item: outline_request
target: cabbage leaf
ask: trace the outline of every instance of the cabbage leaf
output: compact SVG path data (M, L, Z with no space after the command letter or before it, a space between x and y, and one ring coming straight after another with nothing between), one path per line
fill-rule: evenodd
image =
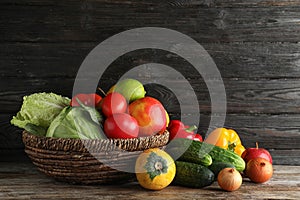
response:
M70 104L70 99L53 93L48 93L45 92L41 93L35 93L28 96L23 96L23 103L19 112L12 118L11 123L12 124L20 128L26 129L26 125L28 124L32 127L41 127L45 129L49 127L51 123L56 117L64 108Z

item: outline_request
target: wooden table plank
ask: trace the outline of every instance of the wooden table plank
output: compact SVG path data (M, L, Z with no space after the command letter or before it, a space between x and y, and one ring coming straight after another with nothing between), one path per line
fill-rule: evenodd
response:
M136 182L119 185L74 185L58 182L37 171L35 167L30 163L26 162L22 163L15 163L5 162L0 164L0 199L6 200L13 199L101 199L201 199L287 199L299 199L300 193L300 166L292 166L274 165L274 174L270 181L263 184L256 184L251 182L247 179L245 179L240 189L234 192L225 192L220 189L216 182L212 185L208 187L200 189L194 189L172 185L160 191L149 191L142 188Z

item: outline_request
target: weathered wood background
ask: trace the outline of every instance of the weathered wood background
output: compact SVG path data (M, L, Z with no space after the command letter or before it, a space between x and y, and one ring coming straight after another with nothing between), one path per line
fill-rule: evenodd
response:
M169 0L165 1L143 0L116 1L98 0L73 1L35 0L0 0L0 153L0 161L21 161L25 159L20 135L21 131L9 124L10 119L20 108L23 96L36 92L50 91L70 97L76 73L85 57L96 45L113 35L129 29L148 26L169 28L183 33L193 38L205 48L214 60L222 76L226 90L228 107L225 126L233 128L237 131L246 147L253 146L257 140L262 147L271 150L275 164L300 165L300 24L300 1L296 0ZM185 60L168 52L156 50L143 50L129 53L117 59L109 69L115 69L121 65L129 67L151 62L163 63L178 69L188 78L197 93L201 114L199 132L205 132L210 119L210 101L208 91L200 76L190 73L190 66ZM148 85L149 94L162 98L172 117L176 117L178 107L168 90ZM105 90L121 76L121 71L109 70L102 79L101 86ZM158 72L150 72L147 78L154 79L162 78ZM174 77L167 77L176 84L180 90L181 80ZM189 114L194 115L192 107Z

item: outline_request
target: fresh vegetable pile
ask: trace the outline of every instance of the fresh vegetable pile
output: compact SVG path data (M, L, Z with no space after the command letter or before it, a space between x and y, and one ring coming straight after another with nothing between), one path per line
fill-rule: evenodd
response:
M109 90L103 97L95 93L89 94L77 94L71 99L52 93L37 93L24 97L21 109L11 121L12 124L24 129L33 134L41 136L63 138L98 139L102 139L111 138L116 139L120 138L122 139L135 138L155 135L164 133L169 122L169 117L167 112L161 102L154 98L147 96L142 83L134 79L125 79L120 81Z
M233 191L240 188L245 177L256 183L262 183L267 181L272 177L273 171L271 154L264 148L244 148L237 132L232 129L217 128L203 140L202 136L194 131L198 127L187 125L176 119L170 120L168 113L161 102L153 97L147 96L142 83L134 79L124 79L111 87L107 93L101 96L95 93L89 94L76 94L72 99L52 93L37 93L24 97L21 109L11 121L12 124L26 130L31 133L40 136L62 138L93 139L121 138L125 139L145 137L164 133L167 129L170 134L169 143L164 150L158 148L148 149L139 155L136 161L135 169L137 180L142 187L152 190L160 190L171 184L194 188L202 188L208 186L217 181L220 187L226 191Z
M219 146L210 143L205 140L203 141L195 140L194 137L175 137L166 148L165 151L166 155L160 153L162 156L158 159L151 160L152 168L144 168L148 173L144 172L142 175L137 172L138 180L142 187L149 189L155 186L155 190L162 189L171 184L194 188L202 188L211 185L215 180L221 188L226 191L234 191L240 188L244 179L249 178L252 182L259 183L263 183L267 181L271 178L273 173L272 160L270 153L265 149L256 147L244 149L242 155L229 145L229 147ZM174 162L177 170L169 170L170 166L164 165L164 171L159 168L155 168L155 166L161 166L160 164L162 160L166 159L170 162L169 155L173 160L172 164ZM161 175L169 176L168 182L160 182L159 187L157 181ZM139 180L148 180L146 185ZM175 178L170 181L170 176ZM177 152L183 152L181 155ZM155 177L151 176L156 173ZM143 179L139 178L143 175ZM238 145L232 145L236 147Z

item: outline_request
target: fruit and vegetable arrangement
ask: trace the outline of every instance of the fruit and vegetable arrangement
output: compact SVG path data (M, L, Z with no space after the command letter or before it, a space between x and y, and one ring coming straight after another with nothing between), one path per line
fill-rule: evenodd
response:
M243 152L235 151L230 143L228 148L211 144L205 140L203 141L195 140L194 137L188 137L186 138L180 137L172 140L164 150L158 149L150 149L145 153L140 155L143 159L143 163L138 160L136 166L136 170L138 181L142 187L154 190L160 190L171 184L193 188L202 188L210 185L217 181L218 185L225 191L234 191L240 188L244 179L249 179L255 183L263 183L267 181L271 178L273 173L272 158L270 154L266 149L260 148L244 148ZM219 134L222 135L228 129L218 129ZM185 150L176 160L176 152L181 152ZM165 163L170 163L170 156L173 160L169 166ZM142 173L139 171L142 165L144 170ZM172 169L175 162L176 170ZM228 132L235 132L233 129ZM159 181L163 177L164 181Z
M268 181L273 175L272 158L269 152L256 144L256 148L244 148L239 136L235 130L221 127L214 130L204 139L196 131L197 127L193 125L188 125L177 119L170 120L168 112L159 100L147 95L142 83L134 79L125 79L110 87L108 92L101 95L94 93L78 94L70 98L56 94L43 92L24 96L21 110L12 118L11 123L35 135L45 137L87 139L128 139L152 136L169 132L169 144L164 148L154 148L145 150L137 157L135 165L135 172L138 183L144 188L151 190L160 190L172 184L192 188L202 188L210 185L216 181L221 188L226 191L234 191L241 187L243 180L247 178L256 183L262 183Z
M150 136L164 133L169 122L169 117L167 112L161 102L153 97L147 96L142 83L134 79L124 79L113 85L105 95L101 96L95 93L87 94L77 94L71 98L52 93L36 93L24 97L21 109L11 121L12 124L24 129L33 134L41 136L62 138L93 139L126 139Z

